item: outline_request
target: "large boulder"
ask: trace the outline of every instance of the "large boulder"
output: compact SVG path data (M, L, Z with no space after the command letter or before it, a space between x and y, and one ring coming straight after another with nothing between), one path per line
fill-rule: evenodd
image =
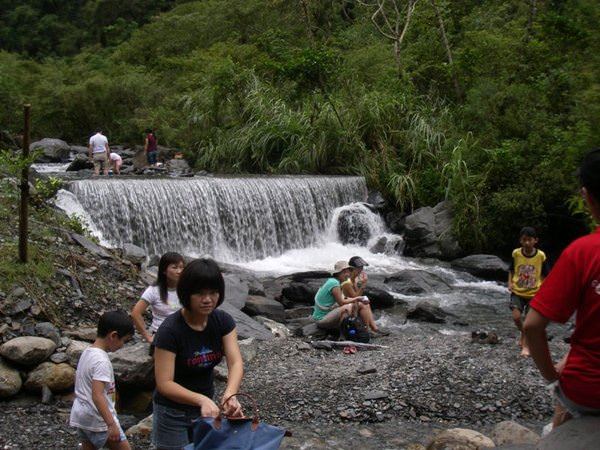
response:
M147 256L146 251L142 248L131 243L125 243L122 248L122 257L127 260L133 263L133 264L140 265L146 262Z
M408 310L406 317L411 320L434 323L445 323L448 316L453 316L452 314L445 311L441 308L429 302L420 302Z
M35 334L38 336L47 338L53 341L58 347L61 343L61 339L60 332L52 323L48 322L40 322L35 325Z
M145 342L140 342L132 345L126 345L117 351L109 355L112 363L116 381L121 385L128 386L134 386L137 388L154 388L154 360L149 352L149 344Z
M98 245L89 239L81 235L74 233L70 235L73 240L84 248L89 252L96 256L101 258L108 259L113 258L110 254L106 249Z
M291 331L283 324L267 318L262 316L256 316L254 319L265 326L276 338L287 338L292 335Z
M68 172L72 171L76 171L88 169L93 169L94 167L93 162L90 160L88 155L84 153L78 153L69 165L66 170Z
M169 174L177 176L182 176L186 175L191 174L191 170L189 165L186 160L182 159L171 159L166 163L166 167Z
M440 202L434 207L427 207L419 208L410 215L405 218L405 229L404 234L406 243L405 254L409 256L438 258L447 260L455 258L462 252L458 243L453 234L452 229L453 218L451 206L448 202Z
M539 450L585 450L598 449L600 441L600 417L584 417L577 419L572 419L556 428L549 434L539 441L536 448Z
M22 381L18 370L15 369L8 365L5 361L0 358L0 399L7 398L16 395L20 390L22 385Z
M251 316L263 316L278 322L284 322L285 318L285 313L283 305L275 300L260 296L249 296L244 307L243 311Z
M228 273L224 274L225 288L225 302L233 306L237 309L242 309L245 305L248 298L249 289L248 284L235 274Z
M407 295L415 295L427 293L447 293L451 291L451 288L443 279L436 275L422 270L405 270L393 274L384 280L386 287L395 292Z
M75 368L76 368L79 360L83 351L91 345L90 343L76 340L72 340L69 344L66 350L66 354L70 365Z
M41 392L43 386L47 386L52 392L62 392L68 390L74 386L76 370L66 363L57 364L50 362L44 362L35 368L28 376L24 386L27 390L35 392Z
M261 324L226 301L218 308L230 314L236 322L237 332L240 339L255 338L258 340L269 340L273 338L273 335Z
M490 436L496 445L512 445L531 444L535 444L539 441L540 437L538 434L527 428L513 421L504 421L495 425Z
M365 246L371 237L370 221L370 217L365 209L347 207L338 214L337 229L339 239L342 244L352 244Z
M282 289L282 297L286 300L294 304L298 303L303 304L310 305L314 304L314 297L320 287L323 283L323 280L313 280L307 279L303 282L293 282Z
M364 291L364 295L365 295L369 298L372 308L384 308L391 307L399 303L390 293L382 289L373 286L367 285Z
M444 430L437 434L427 446L427 450L481 450L487 448L494 448L495 446L494 442L488 437L474 430L458 428L454 428L452 429Z
M57 346L52 340L45 338L33 336L25 336L12 339L0 346L0 355L9 360L22 365L35 365L47 359L53 353Z
M36 159L36 162L63 162L68 160L70 155L71 150L69 144L59 139L47 138L42 139L42 140L34 142L30 144L30 151L34 151L37 149L43 150L41 156Z
M499 281L507 281L508 271L508 264L504 262L498 257L494 255L476 254L454 260L450 263L453 268L467 272L477 277L488 280Z

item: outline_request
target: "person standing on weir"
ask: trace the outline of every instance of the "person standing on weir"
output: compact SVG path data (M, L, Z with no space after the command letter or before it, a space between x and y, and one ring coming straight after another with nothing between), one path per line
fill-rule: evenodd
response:
M100 168L102 165L103 172L106 177L108 175L108 171L110 150L107 137L102 134L102 130L98 128L93 136L89 140L88 150L89 152L89 157L92 161L94 165L94 175L99 176Z

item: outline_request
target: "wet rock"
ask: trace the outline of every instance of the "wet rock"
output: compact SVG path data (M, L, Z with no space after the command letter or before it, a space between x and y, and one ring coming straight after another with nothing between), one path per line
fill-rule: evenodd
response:
M183 159L171 159L166 163L166 167L168 172L173 175L180 176L190 174L191 170L189 164Z
M93 163L89 158L89 156L85 153L81 153L76 155L72 162L69 165L66 170L68 172L83 170L88 169L90 170L94 168Z
M456 259L451 262L452 267L456 269L465 271L477 277L489 280L506 282L508 270L508 265L495 255L475 254L477 255L470 255L464 258Z
M249 289L247 283L242 280L239 275L228 273L224 274L225 286L225 303L233 306L239 310L244 307L248 298Z
M65 391L73 387L75 380L75 369L66 363L56 364L49 362L44 362L35 368L28 376L24 386L29 391L42 392L42 386L47 386L53 392L60 392Z
M147 255L144 249L131 243L125 243L122 248L122 257L127 260L138 266L146 262Z
M427 293L447 293L452 291L451 287L441 278L431 273L421 270L407 270L393 274L385 278L384 283L389 289L395 292L407 295L415 295Z
M406 214L402 212L398 211L392 211L385 214L385 221L390 231L396 234L400 234L404 233L405 228L405 224Z
M35 365L45 360L53 353L57 346L52 340L46 338L31 336L25 336L12 339L0 346L0 355L13 362L24 365Z
M285 319L285 313L283 305L275 300L260 296L248 296L243 311L252 316L256 316L258 315L263 316L278 322L283 322Z
M256 321L249 316L238 309L233 305L226 301L219 307L223 310L230 314L234 319L236 323L238 335L241 339L250 338L255 338L261 340L268 340L273 339L273 335L261 324Z
M508 445L531 444L535 444L539 441L540 437L538 434L527 428L513 421L503 421L494 426L490 436L497 446Z
M22 381L18 371L9 365L0 357L0 398L7 398L16 395L20 390L22 385Z
M90 240L83 236L75 233L71 234L72 239L84 248L89 252L98 257L108 259L113 258L108 251L102 247L96 244Z
M455 258L462 252L452 232L452 214L449 202L441 202L434 207L421 207L405 218L405 232L406 247L405 254L409 256L449 259Z
M369 298L372 308L387 308L403 302L394 298L390 293L376 287L369 285L365 289L364 294Z
M411 320L427 322L434 323L445 323L447 316L452 315L439 307L428 302L419 302L418 304L408 310L407 314L407 318Z
M59 330L52 323L48 322L40 322L35 325L35 333L37 336L44 337L50 339L55 343L57 347L61 345L61 338Z
M87 342L82 341L72 340L69 344L67 348L66 353L69 363L72 367L76 368L80 357L84 350L90 346L91 344Z
M439 432L428 445L426 450L480 450L486 448L492 448L496 446L491 439L476 431L468 429L458 428L454 428Z
M379 210L384 208L386 205L386 201L382 194L378 191L370 191L368 194L366 203L373 206L374 207Z
M139 388L153 388L154 384L154 360L149 354L149 344L145 342L141 342L131 345L126 345L117 351L109 355L112 363L116 381L121 385L132 386Z
M353 209L345 209L339 213L337 225L337 230L340 242L345 245L350 244L365 246L371 237L371 232L369 224L369 217L366 210L357 208Z
M57 162L63 162L68 160L71 151L70 147L66 142L59 139L47 138L42 139L42 140L34 142L30 144L30 151L41 150L42 154L36 159L36 162L44 162L48 163Z

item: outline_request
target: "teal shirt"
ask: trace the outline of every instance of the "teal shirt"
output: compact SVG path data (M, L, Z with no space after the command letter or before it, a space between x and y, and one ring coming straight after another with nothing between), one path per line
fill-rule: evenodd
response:
M335 299L332 293L332 289L335 287L340 287L340 282L335 278L329 278L319 289L315 296L315 304L313 308L313 313L312 317L316 320L320 320L330 311L335 307L336 303Z

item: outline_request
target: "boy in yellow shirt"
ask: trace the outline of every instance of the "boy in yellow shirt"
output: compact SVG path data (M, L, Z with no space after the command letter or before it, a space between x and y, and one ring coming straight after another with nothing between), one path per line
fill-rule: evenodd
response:
M528 310L529 302L535 295L539 289L543 280L547 275L548 270L546 260L546 256L544 252L536 248L538 242L538 238L535 229L531 227L525 227L520 230L519 241L522 247L515 249L512 253L512 263L509 269L508 288L511 293L510 302L510 307L515 324L520 332L519 344L522 348L521 356L529 356L529 349L522 332L522 325Z

